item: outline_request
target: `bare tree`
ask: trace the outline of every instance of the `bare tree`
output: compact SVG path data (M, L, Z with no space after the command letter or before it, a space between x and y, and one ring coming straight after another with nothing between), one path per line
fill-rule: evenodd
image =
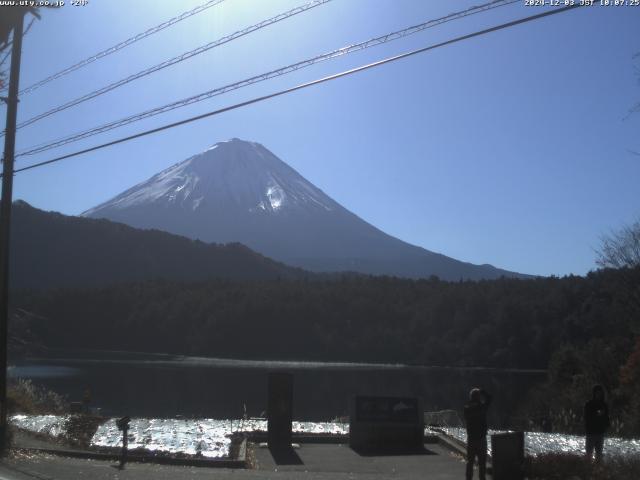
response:
M605 236L601 240L601 245L597 253L596 264L602 268L633 268L640 267L640 219L633 224L625 226L618 231Z
M600 246L597 252L596 264L600 267L618 270L622 281L618 286L626 297L625 307L627 312L631 317L636 333L640 336L640 219L630 225L624 226L619 230L602 237Z

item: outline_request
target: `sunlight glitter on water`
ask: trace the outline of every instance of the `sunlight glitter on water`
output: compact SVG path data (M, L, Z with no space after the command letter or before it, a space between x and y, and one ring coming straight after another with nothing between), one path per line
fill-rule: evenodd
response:
M66 432L66 424L70 417L71 416L49 415L14 415L9 418L10 423L19 428L33 432L48 435L55 438Z
M172 454L201 455L208 458L220 458L228 456L231 442L230 436L235 432L267 432L267 421L263 419L233 420L201 419L161 419L135 418L131 420L129 434L129 448ZM525 433L525 447L527 455L535 455L548 452L567 452L580 453L584 452L584 437L554 433L529 432ZM42 415L13 415L10 420L12 424L21 429L56 437L64 434L70 416ZM333 422L304 422L294 421L292 427L294 433L347 435L349 431L349 424ZM91 441L91 446L118 448L122 446L122 433L116 426L115 419L109 419L98 428ZM640 440L633 440L617 438L607 438L605 442L605 454L617 456L627 456L640 455ZM466 429L445 427L438 429L452 437L464 442L466 438ZM488 447L490 452L491 443L488 437ZM491 430L488 435L500 432ZM426 433L433 433L433 430L427 429Z
M231 442L228 436L230 429L222 422L208 419L196 420L156 419L131 419L129 434L129 449L144 449L152 452L179 453L190 455L200 454L205 457L214 458L227 456ZM117 428L115 419L111 419L99 427L92 439L91 444L100 447L122 447L122 432Z
M583 436L554 433L530 432L525 432L525 448L526 454L534 456L543 453L557 452L572 453L584 453L584 447L585 441ZM605 441L604 451L605 455L620 456L629 456L640 455L640 440L634 440L618 438L606 438ZM443 427L438 429L443 431L448 435L463 442L466 442L466 430L462 428ZM489 453L491 453L491 446L490 435L496 433L504 433L499 431L490 430L487 439Z
M172 454L200 455L210 458L227 457L231 441L230 436L235 432L267 432L267 421L262 419L234 420L199 419L161 419L135 418L130 421L129 438L129 449L142 449L152 452L160 452ZM55 437L65 434L69 416L43 415L13 415L10 420L12 424L22 429ZM98 427L91 441L91 445L97 447L118 448L122 447L122 432L117 428L115 419L110 419ZM331 434L348 434L348 425L343 423L325 422L304 422L294 421L292 427L294 433Z
M141 448L152 451L193 455L200 455L211 458L227 457L231 442L230 437L233 432L258 432L267 430L267 421L260 419L238 420L194 419L153 419L135 418L131 420L129 434L129 449ZM122 447L122 433L116 427L115 420L111 419L99 427L92 439L92 445L100 447ZM323 422L293 422L292 428L293 432L301 433L347 434L349 425L339 423Z

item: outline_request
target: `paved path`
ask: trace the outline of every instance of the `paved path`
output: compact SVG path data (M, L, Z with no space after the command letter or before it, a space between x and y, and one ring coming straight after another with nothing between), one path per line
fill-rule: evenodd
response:
M148 464L130 463L123 472L115 468L115 462L66 458L49 455L26 456L3 460L0 464L0 480L76 480L81 479L114 480L136 479L145 480L177 480L201 478L247 480L307 479L312 480L380 480L389 478L400 480L459 480L464 477L464 466L461 459L438 445L427 445L424 454L409 455L363 456L342 445L304 444L292 455L274 459L268 449L256 448L257 469L251 470L170 466Z
M16 429L13 435L12 446L19 448L31 448L38 449L61 450L66 450L83 451L83 449L64 443L61 441L54 441L49 438L37 435L27 431Z
M302 472L318 474L318 477L313 476L309 478L337 478L336 474L343 474L347 478L375 478L422 479L447 480L464 478L464 465L459 457L452 455L449 451L436 444L426 445L424 450L420 454L404 455L360 455L345 445L304 444L292 454L279 461L265 448L256 449L257 470L261 472L284 472L298 475Z

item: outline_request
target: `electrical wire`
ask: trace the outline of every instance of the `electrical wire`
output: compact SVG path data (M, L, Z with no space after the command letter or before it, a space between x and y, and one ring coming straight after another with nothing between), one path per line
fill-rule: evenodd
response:
M47 117L97 97L124 85L205 52L261 29L309 10L327 3L332 0L315 0L290 10L216 40L172 58L103 87L81 96L61 105L21 122L17 124L17 129L27 126Z
M28 155L33 155L96 135L163 113L208 99L219 95L296 71L324 61L376 46L414 34L441 24L496 8L519 2L521 0L493 0L493 1L442 17L377 37L355 44L341 48L264 73L167 104L86 130L57 139L52 141L29 147L16 154L16 158Z
M18 94L22 95L30 93L50 82L58 79L87 65L118 51L162 30L163 30L179 22L204 11L225 1L226 0L210 0L205 3L172 18L147 30L116 44L58 72L51 75L21 90Z
M448 45L543 18L572 10L584 6L580 4L574 4L522 18L468 34L435 44L407 52L345 71L259 97L172 123L85 149L16 169L14 173L30 170L101 149L169 129L250 105L287 94L313 86L360 72Z

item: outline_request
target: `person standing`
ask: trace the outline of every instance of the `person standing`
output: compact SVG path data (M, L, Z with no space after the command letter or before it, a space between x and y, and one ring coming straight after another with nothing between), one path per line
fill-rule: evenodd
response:
M479 476L480 480L485 480L486 476L487 442L487 411L492 399L491 395L479 388L473 388L470 392L468 401L464 408L464 414L467 432L467 451L466 480L471 480L473 477L473 471L475 459L477 456L479 469Z
M585 433L586 435L585 443L586 457L590 462L595 450L595 459L598 463L602 458L604 442L604 437L610 423L608 406L605 400L605 393L604 388L600 385L595 385L592 390L592 398L585 403L584 410Z

